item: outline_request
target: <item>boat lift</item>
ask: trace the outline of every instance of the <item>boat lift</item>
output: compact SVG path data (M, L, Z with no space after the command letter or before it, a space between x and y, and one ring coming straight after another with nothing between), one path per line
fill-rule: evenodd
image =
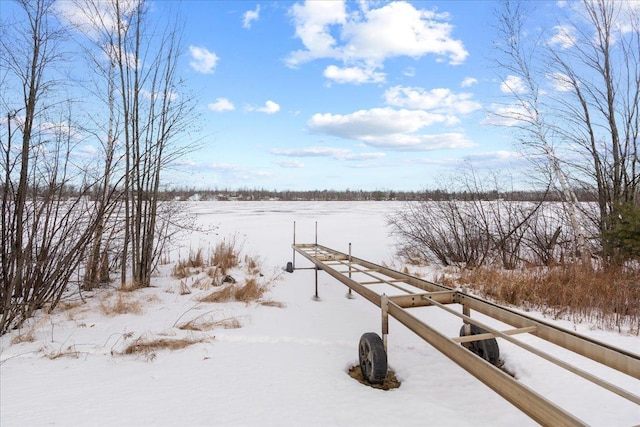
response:
M496 338L501 338L522 348L638 405L640 411L640 397L624 389L515 338L519 334L530 334L600 363L640 380L640 356L531 317L456 289L422 279L351 256L351 243L348 254L317 244L317 224L314 244L296 244L294 221L293 258L287 265L286 270L291 273L301 269L315 269L315 298L318 299L318 270L324 271L347 286L349 294L353 291L381 308L382 325L381 336L370 332L363 334L359 344L359 362L364 378L372 383L383 383L388 368L386 352L389 316L394 318L485 384L538 423L549 426L565 426L586 425L585 423L517 380L499 368L499 349ZM463 323L459 337L449 338L410 313L412 307L436 307L460 318ZM510 325L513 329L497 330L471 317L472 310ZM313 267L297 268L295 264L296 252L312 263ZM374 291L382 286L393 291L388 294Z

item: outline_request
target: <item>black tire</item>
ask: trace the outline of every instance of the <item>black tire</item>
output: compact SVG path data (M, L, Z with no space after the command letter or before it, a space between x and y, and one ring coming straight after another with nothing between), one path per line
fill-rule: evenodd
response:
M500 353L498 344L495 338L462 343L463 346L490 363L496 367L499 363ZM475 335L487 333L485 330L473 324L470 324L470 335ZM460 337L465 336L465 325L463 325L460 331Z
M381 337L375 333L370 332L362 335L359 344L359 363L364 379L372 384L382 384L386 377L388 367L387 360L387 356Z

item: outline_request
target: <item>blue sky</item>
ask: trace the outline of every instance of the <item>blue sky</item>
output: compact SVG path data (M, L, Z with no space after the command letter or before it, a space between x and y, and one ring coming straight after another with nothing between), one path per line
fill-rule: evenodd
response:
M496 39L494 14L501 4L493 1L258 1L156 1L150 3L151 20L178 10L185 23L183 38L184 50L180 71L195 102L198 119L190 136L201 148L185 156L166 176L166 185L203 188L254 188L304 190L318 189L413 190L445 187L451 178L471 164L479 170L522 172L528 163L518 155L512 128L493 125L492 110L505 101L504 85L491 58L492 44ZM548 20L561 20L564 2L535 2L538 14ZM76 2L59 0L59 10L75 8Z
M184 41L188 48L185 75L198 94L198 109L203 120L203 148L186 159L206 186L290 189L384 189L415 190L439 186L471 158L478 167L510 167L515 155L507 129L486 125L487 108L500 97L500 83L488 57L492 44L495 1L399 2L344 3L340 1L308 2L192 1L179 4L187 22Z

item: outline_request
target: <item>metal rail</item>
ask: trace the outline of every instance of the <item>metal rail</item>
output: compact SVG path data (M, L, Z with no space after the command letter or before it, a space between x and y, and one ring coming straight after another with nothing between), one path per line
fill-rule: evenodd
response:
M582 421L545 398L482 358L467 350L460 343L496 338L501 338L531 352L640 406L640 397L540 350L513 337L518 334L528 333L640 380L640 356L517 312L466 293L351 256L351 246L347 254L316 244L295 244L295 223L293 247L294 257L293 270L295 270L295 252L299 253L313 264L316 271L315 297L318 298L317 271L323 270L366 299L380 307L382 311L382 338L386 349L388 329L388 315L393 317L540 424L547 425L585 425ZM425 306L437 307L461 318L465 324L473 324L483 329L486 333L468 336L449 338L409 313L408 308ZM470 317L471 309L514 327L501 332ZM396 295L387 295L373 290L373 286L385 286ZM462 305L462 312L449 308L452 303Z

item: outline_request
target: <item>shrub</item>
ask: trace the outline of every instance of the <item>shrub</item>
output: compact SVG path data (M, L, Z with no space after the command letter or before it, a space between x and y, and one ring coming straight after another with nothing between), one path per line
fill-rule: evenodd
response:
M627 327L630 333L640 334L640 285L636 274L621 267L595 271L581 266L561 266L547 269L535 269L508 271L491 268L482 268L460 271L456 279L442 278L443 282L468 286L481 294L498 302L539 310L555 318L563 318L579 322L592 322L595 326L607 329L616 329L621 332Z
M222 275L226 274L228 270L239 265L239 256L241 249L237 236L233 236L218 243L215 248L210 260L210 265L218 267L221 271Z

